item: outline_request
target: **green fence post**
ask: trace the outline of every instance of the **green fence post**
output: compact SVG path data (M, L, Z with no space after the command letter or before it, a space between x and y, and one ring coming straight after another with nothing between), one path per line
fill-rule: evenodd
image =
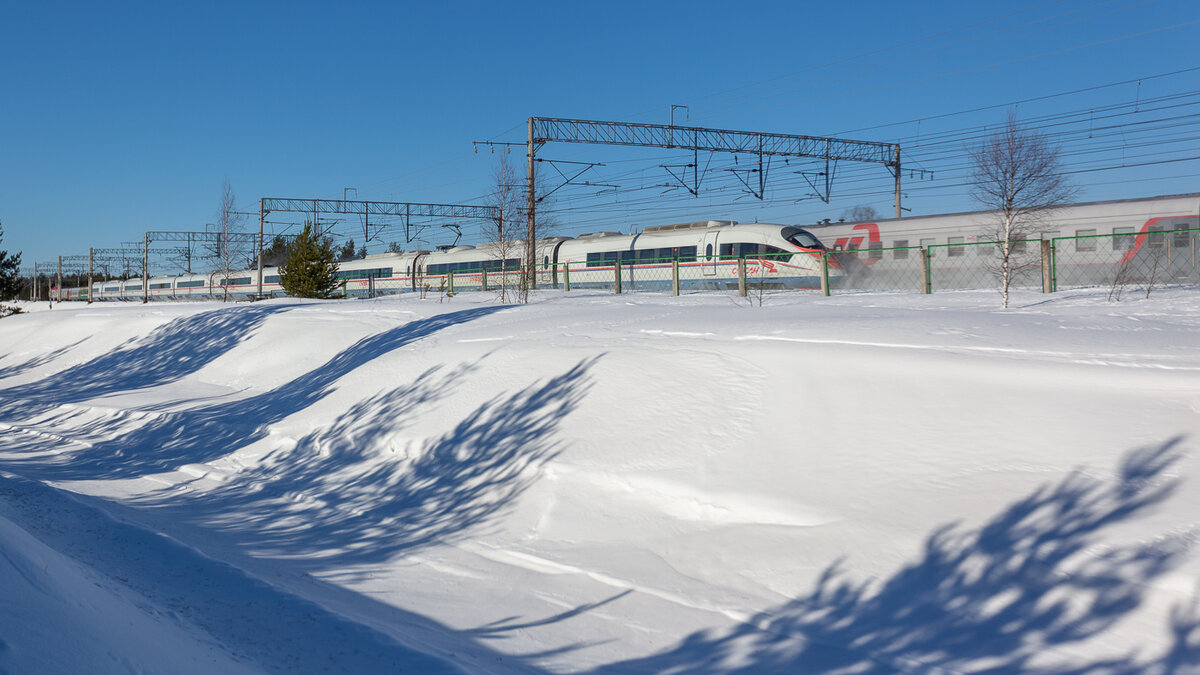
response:
M568 263L563 263L564 281L564 288L565 292L569 292L571 290L570 275L570 268Z
M678 259L672 259L672 288L674 296L680 296L680 283Z
M614 261L615 287L615 294L622 294L621 264L619 259Z
M1050 284L1051 292L1057 292L1057 246L1058 238L1052 240L1049 252L1050 256L1050 263L1051 273Z
M928 247L921 247L922 289L922 294L932 294L932 284L931 259Z
M488 290L487 273L487 269L483 269L481 272L481 290L486 292Z
M737 274L738 272L738 286L739 296L743 297L747 296L746 263L745 257L741 257L738 260Z
M347 280L343 278L341 286L343 300L344 299L348 298Z
M822 295L827 297L830 296L830 291L829 268L828 261L829 251L822 251L820 261L820 278Z

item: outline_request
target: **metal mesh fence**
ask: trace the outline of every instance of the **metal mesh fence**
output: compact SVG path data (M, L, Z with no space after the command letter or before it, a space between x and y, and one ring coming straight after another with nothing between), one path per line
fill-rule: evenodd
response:
M966 242L927 246L930 263L930 292L954 290L997 288L1001 285L1007 267L1011 288L1042 288L1042 240L1021 240L1009 242L1007 266L1004 257L1002 247L995 242Z
M674 258L649 258L616 252L601 259L540 266L537 272L537 287L567 291L589 289L617 293L650 292L685 294L719 291L747 295L783 291L827 289L830 294L885 291L925 293L954 290L999 288L1006 267L1001 246L994 242L959 242L924 246L829 251L823 254L769 254L740 258L726 256ZM1200 229L1098 234L1011 242L1007 264L1011 288L1037 288L1051 290L1091 286L1143 286L1200 282ZM343 283L346 297L367 297L410 292L439 295L476 291L518 290L523 279L521 270L480 267L447 274L348 279ZM823 288L822 275L829 274Z
M925 275L922 265L922 249L918 247L908 247L888 248L872 247L867 249L857 249L829 252L830 266L837 275L831 279L831 292L885 291L921 292Z
M581 289L601 289L614 292L660 292L684 294L717 291L734 291L745 294L751 290L759 292L783 290L812 290L821 288L821 255L765 255L737 258L721 256L671 259L661 258L611 259L566 263L559 266L559 285L566 290Z
M642 252L606 252L586 261L540 265L536 272L538 288L566 291L588 289L617 293L648 292L680 294L726 292L757 296L774 292L815 291L836 294L885 291L915 293L931 293L963 289L999 289L1006 265L997 242L967 242L951 238L949 243L918 246L761 255L663 258L644 257ZM1007 267L1011 277L1010 288L1038 288L1048 292L1083 287L1108 287L1119 295L1122 290L1169 285L1200 285L1200 228L1173 223L1172 229L1152 226L1143 232L1117 230L1109 234L1083 232L1070 236L1011 242ZM392 269L349 270L341 288L345 297L358 298L407 293L436 296L475 291L521 290L524 272L492 261L442 274L391 274ZM185 297L190 290L179 286L170 297ZM278 278L266 275L265 284L278 283ZM86 297L86 288L80 293L69 297Z
M1131 286L1148 287L1172 284L1200 284L1200 229L1152 229L1147 232L1086 235L1054 238L1053 243L1054 258L1051 290L1088 286L1105 286L1115 289Z

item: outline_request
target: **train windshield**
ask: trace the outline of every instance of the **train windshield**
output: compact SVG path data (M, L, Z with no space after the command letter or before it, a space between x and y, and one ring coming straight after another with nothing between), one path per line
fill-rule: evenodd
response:
M805 230L798 228L788 227L783 229L781 234L786 240L795 245L804 248L825 250L825 246L813 235Z

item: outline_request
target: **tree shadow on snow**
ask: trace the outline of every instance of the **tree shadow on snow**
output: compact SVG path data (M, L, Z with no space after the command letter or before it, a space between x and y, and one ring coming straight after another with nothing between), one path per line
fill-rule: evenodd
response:
M277 304L227 308L199 313L170 321L142 339L134 340L88 362L62 370L38 381L0 390L0 419L19 421L64 404L84 401L102 396L166 384L180 379L199 370L235 347L271 315L290 309L296 305ZM26 369L31 366L22 364L13 368ZM40 365L45 361L34 359L33 365ZM45 358L54 358L63 349Z
M73 435L108 438L73 451L65 451L40 461L28 457L9 463L24 476L55 480L131 478L176 469L184 465L211 462L267 436L269 426L307 408L330 393L340 378L378 357L444 329L498 311L504 307L478 307L411 322L362 339L313 370L267 392L242 399L195 407L184 411L159 413L150 421L126 433L116 433L124 422L119 419L79 424L72 428ZM96 377L92 394L75 400L90 399L101 386L112 393L183 375L179 366L161 368L156 376L134 375L114 378L126 383L124 388L115 388L107 379ZM30 452L45 448L47 442L33 435L24 441L10 441L11 450ZM64 378L53 386L71 388L87 377ZM218 331L221 343L227 344L224 331ZM218 351L209 349L203 353L210 357ZM46 385L47 398L55 388ZM186 340L196 342L194 335ZM189 363L202 357L191 357Z
M850 673L876 675L895 673L1025 673L1066 675L1200 672L1200 608L1195 601L1175 608L1168 619L1169 645L1162 655L1131 654L1080 665L1058 666L1052 652L1101 637L1145 601L1146 588L1181 561L1189 546L1183 538L1151 540L1108 548L1098 539L1102 530L1157 506L1175 491L1179 481L1166 472L1180 459L1178 440L1129 453L1111 485L1076 473L1054 485L1046 485L1013 504L977 530L965 531L950 524L930 534L920 558L880 582L855 582L835 563L827 568L812 591L784 605L761 613L733 630L696 632L670 651L601 668L594 672L715 673Z
M400 431L424 409L454 389L470 366L442 375L434 368L409 385L366 399L343 414L332 426L312 432L290 449L280 450L257 467L204 492L152 495L130 505L168 510L171 520L219 530L224 538L257 557L302 559L305 571L387 560L404 551L452 539L491 519L534 481L537 467L558 453L557 426L586 395L590 361L584 361L557 377L508 395L499 395L470 412L456 426L422 447L397 446Z

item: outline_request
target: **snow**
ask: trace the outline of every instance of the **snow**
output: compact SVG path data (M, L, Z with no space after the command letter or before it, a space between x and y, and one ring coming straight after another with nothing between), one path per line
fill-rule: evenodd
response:
M957 673L1200 672L1200 498L1193 455L1200 429L1200 293L1168 288L1113 303L1102 289L1018 295L1009 311L992 292L842 295L768 294L760 304L728 296L539 292L529 305L500 305L493 294L322 302L33 305L0 325L0 672L656 672Z

